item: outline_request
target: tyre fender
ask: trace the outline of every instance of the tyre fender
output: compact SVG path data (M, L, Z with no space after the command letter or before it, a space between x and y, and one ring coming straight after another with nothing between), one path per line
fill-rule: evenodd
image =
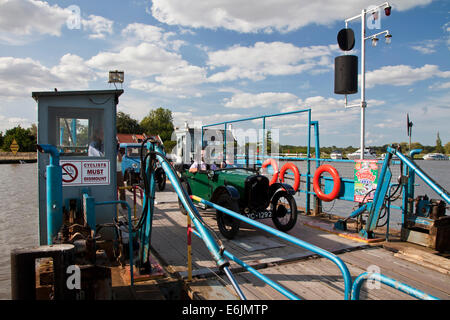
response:
M217 200L220 194L225 193L226 193L234 200L238 200L240 199L240 195L238 191L235 187L229 185L227 186L221 186L215 189L211 198L211 202L215 203Z
M269 188L269 193L271 200L275 194L279 192L287 192L288 194L295 195L296 191L293 188L293 187L288 184L284 183L280 183L279 182L272 184Z

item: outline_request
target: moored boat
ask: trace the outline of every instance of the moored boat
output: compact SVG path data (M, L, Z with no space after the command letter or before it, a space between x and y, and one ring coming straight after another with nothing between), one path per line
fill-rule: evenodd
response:
M339 151L334 151L330 154L330 158L335 160L338 159L342 159L342 153Z
M354 152L347 155L348 159L352 160L356 160L361 158L361 149L358 149L358 150ZM366 148L364 151L364 159L375 159L377 158L376 154L371 151L371 150Z
M440 153L428 153L430 154L426 154L423 158L425 160L449 160L448 156L445 155Z

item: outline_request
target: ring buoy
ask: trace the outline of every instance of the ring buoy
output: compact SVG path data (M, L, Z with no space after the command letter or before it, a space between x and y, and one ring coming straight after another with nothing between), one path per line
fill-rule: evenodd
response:
M289 163L284 164L280 171L279 175L279 179L283 182L284 182L284 178L285 172L289 169L293 171L295 180L294 183L293 188L296 192L297 191L300 185L300 173L298 168L292 163L287 162Z
M340 191L341 183L338 171L330 165L321 165L316 171L314 175L313 182L313 187L314 191L319 198L324 201L328 202L334 200L338 195ZM327 172L331 174L334 183L332 191L328 194L326 194L321 190L319 182L320 177L323 172Z
M269 158L271 159L267 159L262 165L262 168L266 168L269 165L271 165L273 169L274 173L272 178L269 183L270 186L278 180L279 171L277 162L272 158Z

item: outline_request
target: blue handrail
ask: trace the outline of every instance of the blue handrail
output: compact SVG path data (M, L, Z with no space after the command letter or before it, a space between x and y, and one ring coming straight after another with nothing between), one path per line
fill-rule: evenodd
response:
M274 235L317 254L330 260L338 266L343 276L345 287L345 299L349 300L351 296L351 291L352 281L350 273L346 265L340 258L328 251L299 239L281 231L275 229L259 222L251 219L240 214L218 205L196 196L190 196L195 200L214 208L237 219L263 230Z
M259 272L255 269L241 260L236 257L232 254L229 251L225 250L224 255L241 266L260 279L269 285L273 288L287 297L292 300L300 300L298 297L275 282ZM202 239L201 235L196 231L196 230L192 229L191 230L198 238Z
M360 291L362 286L363 282L367 280L373 280L378 281L395 289L405 293L416 298L423 300L440 300L440 299L431 295L425 293L415 288L379 273L374 273L364 272L357 277L353 283L352 288L352 300L359 300Z

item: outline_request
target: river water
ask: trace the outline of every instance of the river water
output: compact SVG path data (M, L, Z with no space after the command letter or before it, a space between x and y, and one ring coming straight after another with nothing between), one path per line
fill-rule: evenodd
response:
M0 212L0 299L10 299L10 251L15 248L37 246L39 242L38 237L38 198L37 163L29 164L0 164L0 192L3 208ZM417 164L443 187L448 190L450 185L450 161L417 161ZM323 211L337 215L348 216L356 203L345 201L335 201L323 204ZM350 163L332 163L338 170L341 177L353 179L353 171L354 165ZM420 184L416 190L416 196L426 194L431 198L440 198L417 177L415 182ZM401 220L400 212L393 209L391 227L395 228ZM296 162L302 174L306 172L306 162ZM297 197L298 206L304 206L305 194ZM394 180L399 174L398 166L393 166L392 171ZM311 168L312 174L316 165L312 161ZM304 190L304 184L300 187Z

